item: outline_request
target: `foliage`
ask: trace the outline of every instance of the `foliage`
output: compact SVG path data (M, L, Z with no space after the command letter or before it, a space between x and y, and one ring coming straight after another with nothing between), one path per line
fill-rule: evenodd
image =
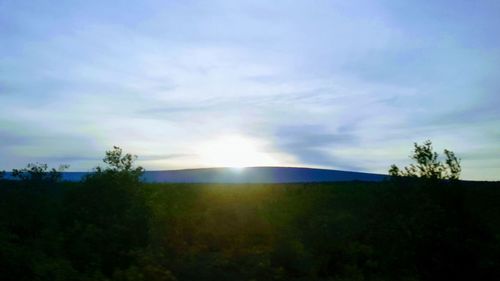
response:
M84 178L81 188L69 192L65 199L66 214L63 218L67 232L68 253L76 268L80 270L85 269L91 264L93 269L110 276L115 269L127 268L134 260L134 250L146 246L149 226L149 210L143 195L140 178L144 170L143 168L134 166L135 157L130 154L123 154L122 149L115 146L112 150L107 151L103 162L108 165L103 168L98 166L93 173Z
M5 176L5 171L1 170L3 171L0 171L0 180L2 180Z
M217 280L500 280L500 183L429 181L404 181L297 184L142 184L133 158L115 148L104 159L108 165L79 183L54 182L45 190L18 187L28 184L20 181L4 181L0 183L0 281L20 280L133 281Z
M103 161L107 166L103 168L99 166L95 167L95 173L89 175L89 177L85 180L90 180L94 178L110 178L121 179L128 182L135 183L139 183L144 172L144 169L140 166L135 167L134 162L137 158L137 156L128 153L124 154L121 148L114 145L112 150L106 151Z
M441 179L458 180L461 172L460 161L453 152L446 149L443 151L446 157L445 164L438 160L439 154L433 151L432 142L428 139L422 146L417 143L414 143L414 154L410 157L417 162L415 164L411 164L402 170L400 170L394 163L389 170L389 175L396 177L415 177L427 179Z
M69 165L60 165L58 169L53 168L49 170L48 166L47 164L33 163L29 163L25 168L19 169L12 169L12 176L21 180L26 181L39 183L46 182L51 183L60 181L62 178L62 172L68 168L69 168Z
M86 182L74 184L60 183L54 185L60 194L41 194L32 189L17 189L18 182L7 182L11 187L0 188L0 248L1 280L104 280L110 281L133 280L326 280L497 280L500 276L500 217L500 186L496 183L463 183L459 189L446 183L412 182L399 182L365 183L251 185L141 184L142 195L130 198L119 194L125 190L110 187L116 197L98 190L107 190L105 186L91 186ZM147 209L137 208L146 202ZM432 188L437 183L443 188Z

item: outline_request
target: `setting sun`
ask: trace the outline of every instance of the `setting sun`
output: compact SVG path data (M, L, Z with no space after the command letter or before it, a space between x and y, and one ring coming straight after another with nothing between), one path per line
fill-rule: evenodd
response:
M197 154L199 155L202 164L211 167L229 167L240 168L252 166L265 166L276 165L277 163L270 155L262 151L262 144L261 144L255 140L239 136L224 136L201 144L197 150Z

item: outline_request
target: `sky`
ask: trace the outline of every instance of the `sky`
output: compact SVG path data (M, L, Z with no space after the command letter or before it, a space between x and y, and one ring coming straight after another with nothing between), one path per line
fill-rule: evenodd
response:
M462 179L500 181L500 1L437 0L433 1L314 1L236 1L232 0L198 1L95 1L16 1L0 0L0 170L23 167L30 162L71 165L69 171L88 171L100 163L105 151L116 145L139 156L138 163L148 170L158 170L223 166L297 166L383 173L394 163L403 166L409 164L414 142L432 141L436 151L453 150L462 160Z

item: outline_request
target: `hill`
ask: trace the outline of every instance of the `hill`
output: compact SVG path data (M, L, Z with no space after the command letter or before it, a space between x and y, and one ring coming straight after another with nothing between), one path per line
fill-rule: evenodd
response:
M176 170L154 171L145 171L144 178L146 182L169 183L290 183L313 182L330 182L353 181L372 181L376 182L384 180L387 176L386 175L358 172L308 168L285 167L249 167L240 169L232 168L214 168L192 169ZM65 181L78 181L87 173L79 172L66 172L62 174Z

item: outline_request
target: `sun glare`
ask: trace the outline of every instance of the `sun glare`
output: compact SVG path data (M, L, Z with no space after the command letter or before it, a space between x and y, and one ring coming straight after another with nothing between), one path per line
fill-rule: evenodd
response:
M202 165L210 167L225 167L242 168L252 166L268 166L277 164L275 160L269 155L261 150L261 146L257 141L240 136L224 136L201 144L198 149L198 154L200 157Z

